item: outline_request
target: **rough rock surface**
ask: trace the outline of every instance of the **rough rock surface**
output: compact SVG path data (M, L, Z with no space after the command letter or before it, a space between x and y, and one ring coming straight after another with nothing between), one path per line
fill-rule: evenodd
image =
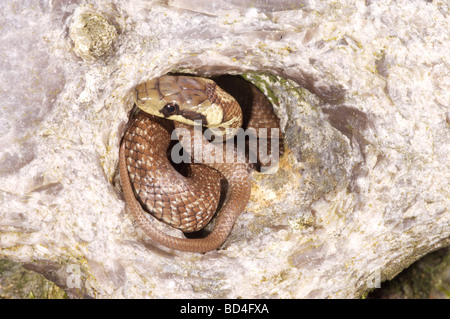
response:
M314 1L249 1L189 1L181 0L159 1L17 1L0 2L0 71L0 257L21 262L63 287L70 297L275 298L358 298L425 254L450 244L450 159L450 88L448 43L448 4L444 1L334 1L329 3ZM182 253L159 247L150 242L127 215L116 174L119 144L131 107L129 93L136 84L171 71L182 71L203 76L245 73L273 99L286 136L287 151L276 174L254 174L252 198L223 248L206 254Z

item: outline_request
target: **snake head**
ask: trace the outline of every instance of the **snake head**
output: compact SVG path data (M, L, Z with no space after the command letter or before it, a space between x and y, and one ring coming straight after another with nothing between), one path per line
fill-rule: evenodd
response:
M231 128L240 127L242 123L242 113L238 104L234 98L223 90L213 81L209 79L197 77L165 75L138 85L135 90L135 102L138 107L145 112L153 115L181 122L187 124L194 125L199 122L204 126L212 128Z

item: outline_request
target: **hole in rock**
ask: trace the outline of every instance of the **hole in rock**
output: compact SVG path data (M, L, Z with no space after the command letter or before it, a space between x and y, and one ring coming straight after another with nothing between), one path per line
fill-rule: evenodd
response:
M242 123L243 135L239 136L234 136L234 145L242 146L243 143L247 154L247 158L253 165L256 170L261 171L263 164L273 164L273 161L260 161L261 150L259 151L260 144L264 143L269 144L265 149L266 155L270 158L275 158L278 163L279 157L283 152L284 145L282 139L280 128L280 122L275 113L272 105L269 99L255 86L241 76L231 75L216 76L211 78L217 85L233 97L240 105L242 112ZM168 158L174 168L183 176L189 176L190 172L189 164L184 162L176 163L172 160L172 149L179 141L171 141L171 144L167 152ZM225 202L228 187L226 179L221 181L221 192L218 211ZM187 237L192 238L204 237L208 231L204 227L201 231L186 233ZM251 152L254 152L253 158L256 161L249 160ZM256 144L251 144L252 137L257 140ZM187 74L171 74L169 75L191 76ZM278 152L277 156L271 157L273 152ZM257 149L252 149L252 145L257 145ZM137 196L138 200L142 205L142 200ZM248 130L252 127L255 131ZM272 143L277 147L271 147ZM276 143L272 142L276 138ZM241 142L244 137L244 143ZM237 140L241 138L240 142Z

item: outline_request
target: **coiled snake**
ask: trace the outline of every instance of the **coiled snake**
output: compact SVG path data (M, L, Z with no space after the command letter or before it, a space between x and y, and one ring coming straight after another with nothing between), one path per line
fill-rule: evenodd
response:
M200 121L203 126L216 129L217 135L223 134L228 140L243 123L243 112L238 103L247 105L245 112L249 114L244 126L256 128L279 128L279 122L269 101L256 87L241 79L231 81L225 76L218 81L222 87L228 87L228 91L233 91L233 97L211 80L197 77L166 75L136 86L135 92L135 103L140 110L125 133L120 147L119 160L119 170L122 187L129 210L138 224L152 240L164 246L178 250L196 252L207 252L215 249L224 243L231 231L236 220L249 201L251 191L250 170L255 166L247 161L230 161L220 151L225 149L225 143L211 143L204 137L194 141L195 131L194 121ZM186 233L200 230L210 221L218 206L222 177L228 182L228 191L225 201L221 207L212 231L205 238L180 238L169 235L158 229L146 216L145 210L158 219ZM170 144L173 126L178 129L178 137L181 144L195 162L204 162L200 155L224 156L220 160L210 163L194 163L182 174L174 168L167 155ZM234 150L232 155L237 159L239 151ZM247 88L246 95L242 94L243 87Z

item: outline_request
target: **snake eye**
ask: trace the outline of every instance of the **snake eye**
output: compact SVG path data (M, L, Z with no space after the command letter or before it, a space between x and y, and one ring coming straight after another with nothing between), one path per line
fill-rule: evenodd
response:
M179 108L178 104L174 103L169 103L165 105L161 111L165 117L167 117L171 115L177 114L179 110Z

